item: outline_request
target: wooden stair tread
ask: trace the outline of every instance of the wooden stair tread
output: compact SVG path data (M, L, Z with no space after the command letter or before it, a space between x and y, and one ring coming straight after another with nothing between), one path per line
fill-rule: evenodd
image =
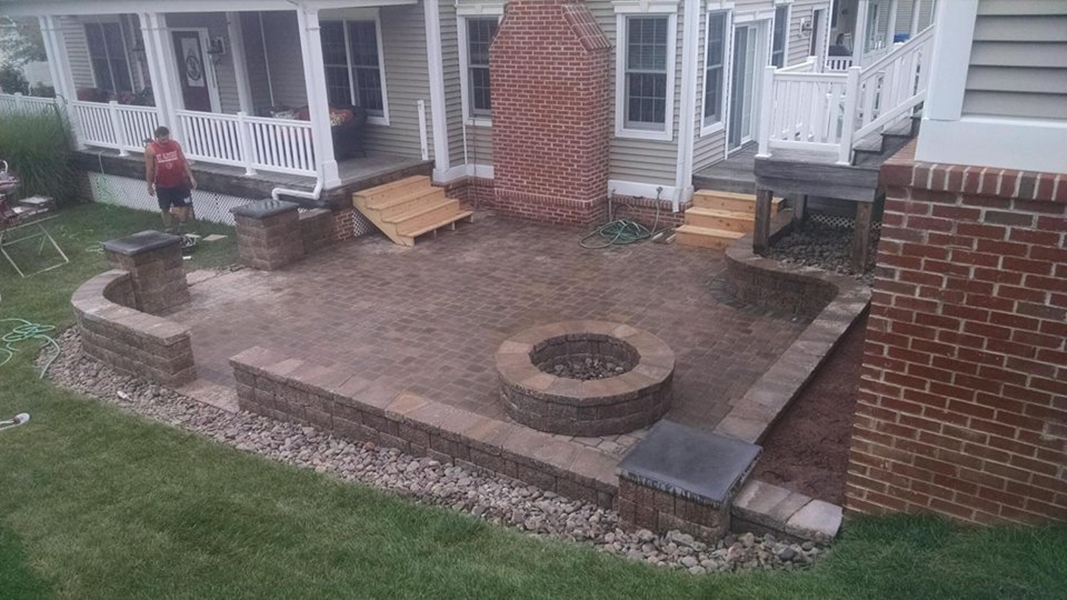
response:
M737 239L744 236L746 233L718 229L689 225L685 224L675 229L676 233L683 233L699 235L710 237L724 238L729 239Z
M439 201L435 202L392 217L383 217L383 222L401 225L406 221L410 220L450 205L459 206L459 201L455 199L443 198Z
M396 180L377 186L357 191L352 194L355 196L366 196L384 192L414 184L424 180L427 184L431 184L430 177L423 175L417 175Z
M752 213L719 209L698 207L694 206L687 209L684 214L690 214L701 215L711 217L717 217L744 220L754 220L756 216Z
M401 233L403 237L413 238L435 230L473 215L473 211L462 210L449 216L441 221L414 231Z
M694 192L694 196L699 196L703 198L717 198L741 201L756 202L756 196L752 194L748 194L701 189ZM778 205L783 201L783 197L772 198L772 205Z
M408 192L395 196L388 196L384 199L375 200L367 203L367 208L380 211L400 205L425 196L439 192L443 192L443 188L430 186L424 187L414 187Z

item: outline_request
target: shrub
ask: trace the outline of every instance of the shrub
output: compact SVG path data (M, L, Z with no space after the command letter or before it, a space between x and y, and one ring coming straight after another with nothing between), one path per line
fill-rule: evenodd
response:
M5 65L0 68L0 89L5 93L13 94L16 93L29 94L29 83L21 71L12 65Z
M52 197L59 204L69 204L76 201L77 178L73 162L73 138L68 120L57 110L53 113L9 115L0 120L0 159L7 161L10 169L16 173L21 181L19 192L20 197L39 195Z

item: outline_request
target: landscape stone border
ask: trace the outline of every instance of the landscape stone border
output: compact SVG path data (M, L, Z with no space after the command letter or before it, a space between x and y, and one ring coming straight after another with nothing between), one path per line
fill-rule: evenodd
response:
M752 443L759 443L792 400L798 395L843 336L869 305L871 293L867 286L853 278L828 272L820 269L787 264L758 256L752 251L752 235L748 234L734 242L726 251L729 281L735 282L739 289L749 289L747 300L773 298L786 285L796 285L823 303L816 312L814 319L794 342L732 408L716 428L714 432ZM795 305L793 313L808 312L818 305L813 301L804 300L801 305Z
M148 314L132 308L135 303L135 288L132 274L122 270L112 270L96 276L80 286L74 293L71 301L83 342L83 350L95 359L117 370L130 375L142 377L169 387L177 387L196 379L196 373L189 331L186 327L164 318Z
M229 359L237 384L237 396L240 409L280 420L318 427L342 437L394 447L414 456L426 456L475 470L486 470L571 498L611 509L617 493L614 459L603 452L516 424L494 420L407 392L399 392L381 381L373 382L335 368L328 368L255 346Z
M751 479L743 486L734 499L732 509L733 528L756 532L772 532L779 535L784 534L792 538L827 544L834 539L842 523L843 511L841 506L826 502L771 484Z
M509 416L518 422L540 431L585 437L620 434L653 424L667 412L671 404L675 356L667 344L654 335L623 324L588 320L555 323L526 329L504 341L496 353L496 365L500 380L502 401ZM636 361L632 369L617 376L583 381L559 376L541 370L537 363L561 356L586 354L612 356L621 349L636 356L628 358Z

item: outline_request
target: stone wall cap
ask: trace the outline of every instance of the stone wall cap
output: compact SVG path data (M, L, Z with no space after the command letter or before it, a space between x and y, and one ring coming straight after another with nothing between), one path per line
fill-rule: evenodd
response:
M232 208L231 213L235 215L248 217L255 219L262 219L286 212L298 210L299 204L289 201L269 199L264 199Z
M712 506L721 506L728 502L762 451L759 446L665 420L652 427L645 439L634 446L618 465L619 477L681 497Z
M182 237L154 230L147 230L122 238L108 241L104 243L104 250L127 256L132 256L179 244Z

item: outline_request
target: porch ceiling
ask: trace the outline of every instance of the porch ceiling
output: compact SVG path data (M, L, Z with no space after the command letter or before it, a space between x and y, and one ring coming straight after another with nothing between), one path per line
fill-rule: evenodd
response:
M184 0L179 3L172 0L0 0L0 11L9 16L84 15L156 12L165 13L230 12L255 11L276 11L295 10L301 6L311 10L323 10L343 8L373 7L417 4L419 0L228 0L222 7L217 0Z

